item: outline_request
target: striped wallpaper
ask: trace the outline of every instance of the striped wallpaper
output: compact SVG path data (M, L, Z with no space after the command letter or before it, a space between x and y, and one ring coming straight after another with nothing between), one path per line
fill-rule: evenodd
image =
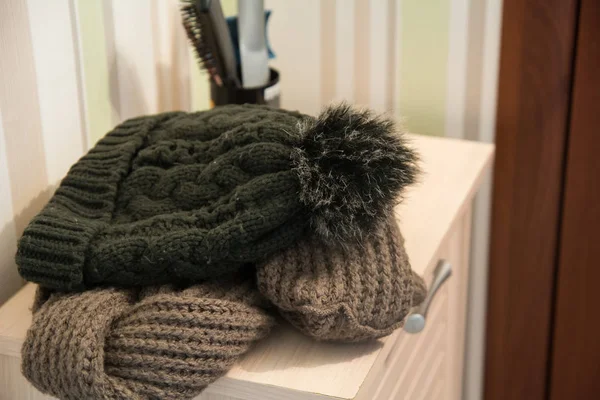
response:
M173 0L90 1L86 0L3 0L0 4L0 168L0 304L21 285L13 260L17 238L30 218L41 208L68 167L113 126L124 119L138 115L178 109L195 110L208 108L208 86L205 75L198 70L180 25L177 2ZM266 0L267 7L274 11L269 26L270 41L277 57L271 65L281 71L282 106L315 115L324 104L342 99L400 116L408 130L426 134L465 137L469 131L477 133L481 101L486 78L482 72L487 58L498 57L485 51L483 44L487 26L496 26L501 15L494 16L496 22L484 18L485 11L501 0ZM236 0L224 0L225 14L236 14Z
M0 13L0 305L22 285L14 263L17 239L30 219L41 209L68 168L115 124L133 116L170 110L201 110L209 107L207 76L199 70L181 29L177 0L1 0ZM282 107L315 114L330 101L345 100L397 116L409 131L493 142L502 0L264 0L273 13L268 26L270 40L277 57L271 64L281 72ZM464 399L479 399L481 394L487 267L487 249L491 184L487 181L478 195L474 209L470 300ZM226 15L236 14L237 0L221 0Z

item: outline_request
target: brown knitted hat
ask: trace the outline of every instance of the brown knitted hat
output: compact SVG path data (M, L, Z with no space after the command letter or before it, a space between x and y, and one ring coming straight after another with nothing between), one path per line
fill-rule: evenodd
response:
M363 246L345 247L326 243L314 237L302 241L275 256L258 267L258 289L278 308L282 316L304 333L319 340L350 341L359 341L385 336L402 325L403 320L413 306L420 304L425 299L426 289L423 279L412 271L404 247L404 240L394 219L390 217L377 232L364 241Z
M275 321L259 307L264 305L252 282L238 280L234 283L227 281L199 284L180 291L168 285L140 290L100 289L79 293L46 293L39 289L34 310L33 323L27 334L22 351L22 371L26 378L39 390L62 399L182 399L195 397L209 384L226 373L239 357L245 353L254 342L266 336Z

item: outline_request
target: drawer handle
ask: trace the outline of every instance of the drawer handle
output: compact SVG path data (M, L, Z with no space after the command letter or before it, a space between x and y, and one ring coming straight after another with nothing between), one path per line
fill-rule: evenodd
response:
M406 319L404 326L404 331L413 334L421 332L425 326L427 313L435 295L443 283L451 276L452 272L451 264L445 260L439 260L434 271L434 276L426 297L422 304L415 308L411 314Z

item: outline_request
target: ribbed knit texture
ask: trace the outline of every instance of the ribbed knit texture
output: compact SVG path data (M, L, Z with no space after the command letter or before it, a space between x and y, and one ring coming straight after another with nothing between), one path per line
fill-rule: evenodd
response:
M298 113L247 105L221 107L201 113L169 113L128 120L113 130L72 167L49 203L30 223L19 242L17 258L20 274L26 279L57 290L78 290L105 284L126 285L146 285L195 281L233 271L245 263L255 261L289 245L302 234L308 223L298 196L298 179L291 170L291 143L299 137L289 134L304 116Z
M314 233L329 242L344 243L360 241L376 228L399 200L402 189L413 182L418 172L417 156L389 119L343 105L326 108L317 118L297 113L253 105L231 105L197 113L169 113L132 119L114 129L72 167L47 205L30 223L19 241L16 259L21 275L26 279L57 290L81 290L103 285L132 286L195 282L232 272L249 263L255 263L290 245L303 236Z
M183 290L177 290L170 286L151 287L140 290L128 289L97 289L75 294L55 293L49 294L39 290L32 324L27 334L22 351L22 373L40 391L62 399L92 400L99 399L190 399L196 396L209 384L227 372L235 362L258 340L265 337L274 323L274 319L263 311L264 302L250 281L231 279L196 285Z
M312 236L279 253L266 262L259 265L257 272L259 291L277 307L283 317L305 334L319 340L342 341L360 341L385 336L403 325L403 320L413 306L420 304L425 299L426 289L423 279L412 271L404 246L404 242L394 218L390 217L383 225L360 246L345 247L328 244Z

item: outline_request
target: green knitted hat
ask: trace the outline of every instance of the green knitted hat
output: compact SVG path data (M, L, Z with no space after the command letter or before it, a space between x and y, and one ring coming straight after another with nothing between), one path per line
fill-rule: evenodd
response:
M359 238L370 232L396 202L402 188L414 181L416 157L389 120L342 105L328 108L318 118L261 106L235 105L198 113L169 113L131 119L116 127L72 167L47 205L30 223L19 242L16 260L21 274L26 279L58 290L79 290L101 285L144 285L195 281L233 271L248 263L255 262L289 246L310 231L328 241L343 242Z
M294 245L257 266L257 280L259 291L279 309L280 314L303 333L319 340L336 341L360 341L386 336L402 325L411 308L421 303L427 294L423 279L412 271L404 246L404 240L394 218L390 217L380 228L364 239L362 245L346 246L328 244L315 237L304 238Z

